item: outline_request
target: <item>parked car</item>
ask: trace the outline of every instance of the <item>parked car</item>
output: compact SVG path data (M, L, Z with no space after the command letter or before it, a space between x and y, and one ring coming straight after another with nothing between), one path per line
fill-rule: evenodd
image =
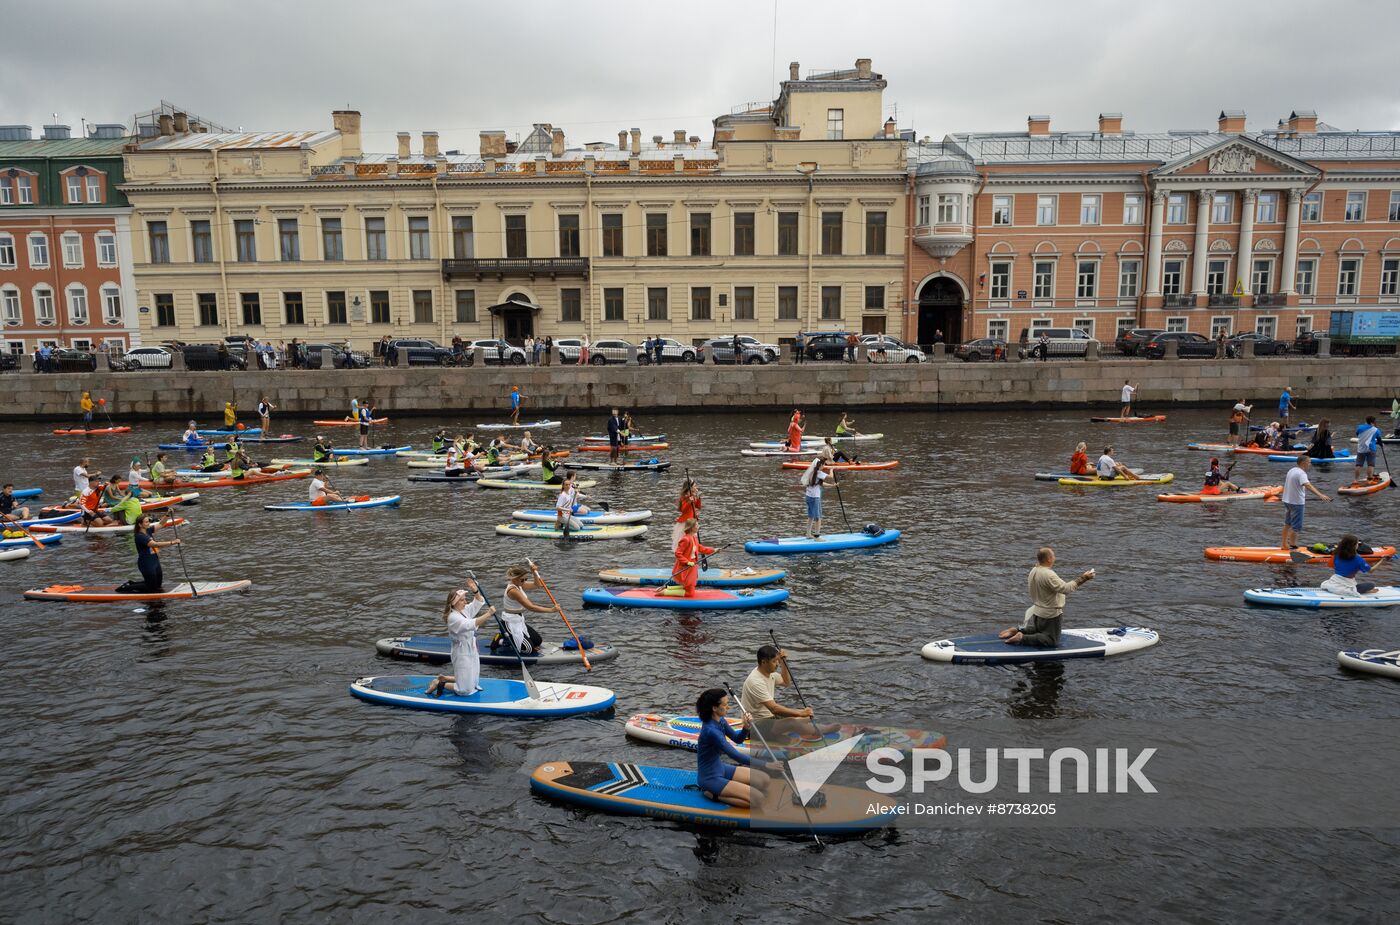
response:
M1246 341L1253 341L1254 356L1266 356L1270 355L1281 356L1286 354L1289 349L1289 344L1267 335L1254 332L1247 332L1235 335L1227 339L1227 344L1233 348L1233 355L1238 356L1242 351L1242 344Z
M1115 341L1115 345L1120 353L1127 356L1137 355L1141 348L1159 334L1164 333L1164 329L1148 328L1131 328L1120 333Z
M576 364L580 357L582 338L554 338L554 346L558 349L560 364Z
M1099 343L1085 331L1078 328L1047 328L1032 332L1028 329L1022 329L1020 337L1019 356L1023 358L1038 358L1072 356L1082 357L1086 355L1089 343ZM1043 334L1045 342L1041 340Z
M663 341L662 354L662 363L679 362L696 362L698 357L697 348L692 345L683 343L673 338L659 338ZM639 356L639 362L643 365L654 363L654 348L652 353Z
M860 342L866 346L869 359L873 362L885 362L918 363L927 361L927 357L923 350L916 345L906 343L892 336L884 334L861 335Z
M740 339L740 349L737 357L734 347L734 336L711 339L700 346L698 355L703 363L706 359L715 364L735 364L741 362L747 364L766 364L770 361L767 353L758 342Z
M1298 354L1313 355L1317 353L1318 349L1317 339L1330 336L1326 330L1317 330L1299 333L1293 342L1291 352Z
M173 359L173 351L168 348L156 346L158 347L144 347L134 348L126 353L123 358L127 366L134 369L169 369Z
M740 342L744 345L746 351L750 348L754 348L762 350L766 358L764 362L772 362L778 360L781 355L781 350L780 345L762 342L751 336L740 334L739 337Z
M13 370L19 369L20 363L19 355L6 351L0 352L0 371Z
M1141 348L1141 356L1152 359L1160 359L1165 355L1166 343L1170 341L1176 341L1178 356L1185 358L1214 358L1217 353L1217 344L1215 340L1193 332L1164 332L1157 335ZM1226 348L1226 356L1235 356L1234 350L1227 341Z
M591 345L589 353L589 365L625 364L630 361L634 347L630 342L618 339L601 339L596 341Z
M966 362L972 362L992 359L999 355L1005 358L1007 345L1004 340L993 338L980 338L956 346L953 352L953 356Z
M468 341L464 347L469 352L480 346L483 350L485 365L524 365L527 359L523 348L515 346L503 339L494 338Z
M246 359L222 344L187 344L183 349L186 368L195 371L235 369L242 370L247 368Z
M445 365L450 361L452 353L451 348L441 346L429 339L398 339L390 341L389 345L395 356L401 357L406 354L409 365Z
M806 345L804 349L804 354L807 359L818 360L839 360L844 359L848 332L826 332L806 334Z
M323 343L309 343L305 345L306 355L306 369L322 369L322 351L327 350L331 351L334 367L338 369L355 368L368 368L372 361L370 356L364 353L345 349L343 344L339 345Z

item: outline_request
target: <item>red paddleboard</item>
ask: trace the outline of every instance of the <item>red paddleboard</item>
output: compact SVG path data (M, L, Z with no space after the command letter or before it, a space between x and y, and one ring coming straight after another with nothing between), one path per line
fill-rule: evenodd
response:
M1205 557L1212 560L1262 563L1287 563L1291 561L1290 551L1277 547L1212 547L1205 550ZM1333 559L1330 554L1313 552L1306 547L1298 547L1296 551L1308 557L1306 562L1331 566ZM1393 546L1373 547L1373 553L1361 555L1368 562L1374 563L1392 556L1397 552Z
M894 469L900 464L897 460L877 463L828 463L824 468L845 471L868 471ZM811 464L802 462L791 461L780 463L782 469L805 470Z

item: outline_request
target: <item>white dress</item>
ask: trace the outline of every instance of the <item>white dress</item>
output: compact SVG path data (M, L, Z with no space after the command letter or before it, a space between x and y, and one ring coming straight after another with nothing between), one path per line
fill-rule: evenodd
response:
M455 692L461 695L468 695L480 690L480 656L478 647L476 617L485 605L484 600L478 597L467 602L464 610L454 610L448 615L447 622L448 634L451 641L451 662L453 670Z
M500 613L502 623L516 648L516 652L524 652L527 637L525 617L524 611L519 609L521 605L509 595L512 588L518 589L519 585L507 584Z

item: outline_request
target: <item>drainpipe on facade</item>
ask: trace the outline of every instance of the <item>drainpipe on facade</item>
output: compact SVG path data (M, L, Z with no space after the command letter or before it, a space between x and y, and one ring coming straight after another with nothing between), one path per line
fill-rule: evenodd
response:
M1146 327L1145 293L1151 285L1146 278L1152 224L1150 214L1153 198L1148 169L1141 171L1141 180L1143 188L1143 209L1142 213L1144 230L1143 247L1143 268L1139 280L1139 293L1135 300L1135 311L1136 327Z
M230 301L223 243L225 232L221 206L219 157L220 147L216 146L213 151L214 176L209 183L215 206L215 216L213 226L212 240L219 266L222 297L225 307L224 318L224 328L227 335L232 333L233 306Z
M591 187L592 173L585 171L585 208L580 224L580 233L582 240L580 251L585 259L591 261ZM593 273L589 271L585 288L588 295L587 316L587 331L590 343L594 340L593 324L594 308L596 303L595 292L596 280Z
M814 329L814 314L815 302L813 290L813 268L814 252L816 248L816 217L814 211L814 169L807 173L808 191L807 202L808 228L809 232L807 245L806 276L806 285L808 306L806 330L810 331Z
M904 288L903 322L901 329L901 339L907 342L916 340L916 320L912 313L913 300L912 259L915 188L914 177L906 173L906 236L904 246Z
M969 208L971 213L968 217L971 225L972 235L970 244L972 257L969 284L971 291L970 305L962 326L962 342L972 339L969 334L974 332L974 322L976 315L977 292L981 288L977 283L980 271L977 265L978 255L976 243L978 234L977 205L980 197L989 181L989 173L979 173L980 181ZM1010 332L1008 326L1008 337Z
M442 309L440 316L440 332L439 343L444 345L450 342L447 333L449 311L453 312L453 319L455 324L455 302L450 300L446 282L439 262L439 269L437 273L437 283ZM439 235L448 242L435 252L446 254L451 243L450 230L446 229L438 175L432 177L432 186L434 197L434 214L433 221L438 230Z

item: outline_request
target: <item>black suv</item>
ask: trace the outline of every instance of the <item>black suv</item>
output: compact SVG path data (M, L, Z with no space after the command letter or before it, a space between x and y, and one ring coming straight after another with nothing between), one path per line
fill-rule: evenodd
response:
M1121 354L1127 356L1135 356L1141 348L1159 334L1165 333L1164 329L1144 328L1131 328L1120 333L1116 339L1115 345Z
M846 354L848 333L844 332L815 333L807 336L804 352L807 359L820 360L843 360Z
M1299 333L1293 343L1291 349L1293 353L1308 355L1315 355L1318 351L1318 338L1329 337L1329 332L1320 330Z
M1155 359L1164 357L1166 348L1165 344L1169 341L1176 341L1178 357L1187 358L1216 358L1217 342L1198 333L1188 332L1164 332L1157 335L1142 348L1141 352L1144 357ZM1226 341L1226 357L1235 357L1235 348Z
M1254 356L1281 356L1288 353L1289 346L1287 342L1278 340L1270 336L1254 332L1247 332L1228 337L1227 344L1234 348L1234 355L1238 355L1241 351L1241 346L1244 341L1253 341Z
M397 339L389 342L390 356L401 357L406 352L409 365L446 365L452 360L452 351L450 347L443 347L428 339Z
M243 370L247 368L246 356L224 344L188 344L182 347L187 370L196 371L223 370L232 369Z

